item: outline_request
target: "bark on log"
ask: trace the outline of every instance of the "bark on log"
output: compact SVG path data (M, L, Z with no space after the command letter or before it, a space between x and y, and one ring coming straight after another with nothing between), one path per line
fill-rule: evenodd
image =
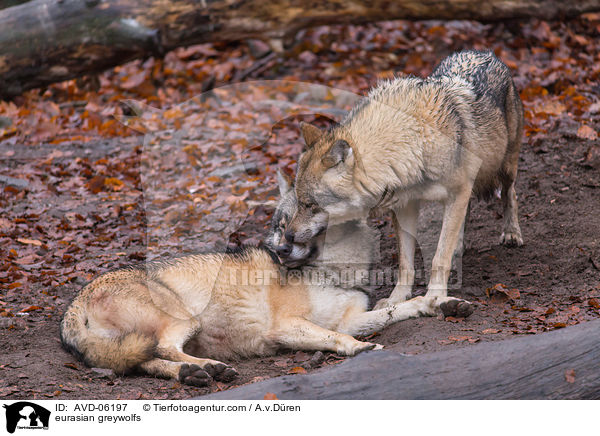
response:
M31 0L0 0L0 9L3 9L11 7L30 1Z
M306 375L285 376L197 398L204 400L231 399L262 399L267 392L273 393L282 400L317 399L600 399L600 319L548 333L495 342L488 342L460 349L413 356L383 351L364 353L337 366ZM565 375L572 370L574 371L574 381Z
M104 0L33 0L20 5L0 10L0 98L14 96L25 90L103 70L136 58L162 54L174 48L202 42L259 38L284 42L302 28L321 24L356 23L395 19L469 19L487 21L531 17L548 19L572 16L585 12L600 10L600 0L574 0L566 3L561 0L491 0L483 2L476 0L326 0L318 2L307 0Z

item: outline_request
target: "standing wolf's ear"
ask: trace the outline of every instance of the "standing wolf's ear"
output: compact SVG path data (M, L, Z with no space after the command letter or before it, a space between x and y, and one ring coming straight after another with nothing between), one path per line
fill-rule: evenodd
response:
M353 151L349 143L342 139L338 139L334 143L321 159L321 163L327 168L331 168L338 165L339 163L344 162L351 164L353 163Z
M306 148L311 148L318 140L322 136L323 132L317 127L311 124L304 122L300 122L300 128L301 132L306 144Z
M288 193L293 187L293 179L280 169L278 169L277 172L277 180L279 188L280 196L282 197Z

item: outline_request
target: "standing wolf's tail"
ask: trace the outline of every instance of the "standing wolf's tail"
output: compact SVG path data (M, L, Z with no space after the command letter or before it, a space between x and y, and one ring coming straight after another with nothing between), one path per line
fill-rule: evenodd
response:
M86 312L74 303L66 312L60 325L60 334L63 347L68 351L72 353L90 367L99 367L112 369L119 374L127 373L140 364L153 358L157 342L152 337L136 332L129 332L117 337L107 337L96 333L89 327Z

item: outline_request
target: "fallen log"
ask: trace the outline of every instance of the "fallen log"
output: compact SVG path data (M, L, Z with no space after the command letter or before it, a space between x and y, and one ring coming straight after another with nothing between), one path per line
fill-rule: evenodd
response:
M285 376L196 398L203 400L234 399L262 400L267 392L274 393L280 400L324 399L600 399L600 319L548 333L495 342L489 342L458 349L412 356L390 351L377 351L364 353L339 365L306 375Z
M575 0L568 2L557 0L491 0L484 2L477 0L454 1L450 0L326 0L319 2L304 0L266 0L262 1L228 0L33 0L0 10L0 98L9 98L30 89L104 70L136 58L159 56L172 49L197 43L257 38L270 41L278 49L300 29L314 25L341 23L359 23L395 19L468 19L488 21L533 17L545 19L564 18L587 12L600 10L600 0ZM2 5L15 4L25 0L3 0Z

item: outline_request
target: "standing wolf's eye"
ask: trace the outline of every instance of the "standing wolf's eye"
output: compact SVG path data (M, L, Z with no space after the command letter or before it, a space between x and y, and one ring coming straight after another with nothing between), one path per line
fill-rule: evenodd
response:
M320 210L319 206L315 204L313 204L310 208L310 209L313 214L317 214Z

